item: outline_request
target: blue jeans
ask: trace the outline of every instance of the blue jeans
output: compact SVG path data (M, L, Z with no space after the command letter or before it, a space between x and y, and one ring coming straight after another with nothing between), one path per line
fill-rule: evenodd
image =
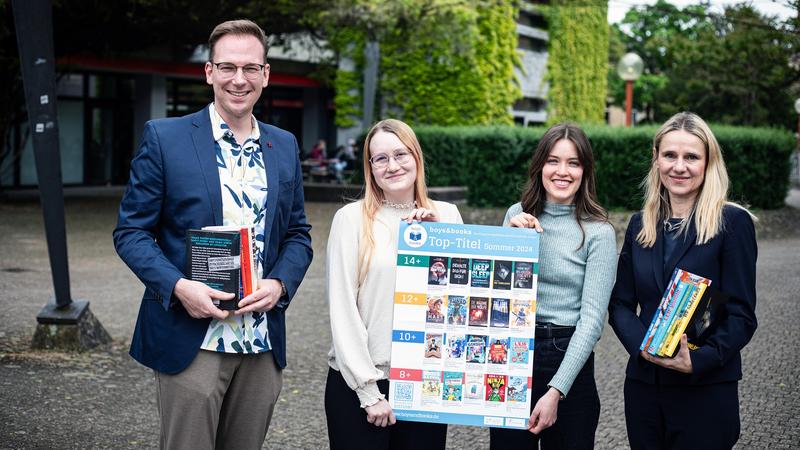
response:
M596 428L599 420L600 406L599 397L594 377L594 353L592 353L574 381L565 399L559 403L556 422L550 427L542 431L538 436L526 430L518 430L494 428L490 429L490 446L491 450L512 449L518 450L527 449L557 450L570 449L580 450L593 448ZM559 368L571 338L537 338L535 342L531 411L535 406L536 402L547 392L549 383Z

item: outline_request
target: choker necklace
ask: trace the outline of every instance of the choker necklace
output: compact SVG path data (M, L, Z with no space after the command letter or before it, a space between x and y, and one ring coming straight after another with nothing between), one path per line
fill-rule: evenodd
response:
M395 203L385 199L381 201L383 205L393 209L403 210L406 209L412 209L417 207L416 200L408 203Z
M687 218L681 218L680 220L674 221L670 221L670 219L663 220L664 232L671 233L679 229L683 225Z

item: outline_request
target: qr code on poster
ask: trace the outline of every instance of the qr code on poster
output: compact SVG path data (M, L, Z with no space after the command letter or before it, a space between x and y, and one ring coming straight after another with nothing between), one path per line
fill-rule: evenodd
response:
M395 383L394 396L395 401L400 402L411 402L413 399L413 390L414 386L413 383L401 382Z

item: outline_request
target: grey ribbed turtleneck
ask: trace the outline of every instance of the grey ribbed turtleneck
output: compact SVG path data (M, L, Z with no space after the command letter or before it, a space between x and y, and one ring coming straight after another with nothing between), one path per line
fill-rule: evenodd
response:
M581 230L575 218L575 206L546 203L542 214L537 218L544 230L540 243L536 321L576 327L563 361L555 375L548 385L554 387L566 395L578 373L585 363L602 333L608 304L615 277L617 260L615 231L609 223L582 221L586 235L584 245L580 247L582 236ZM521 203L509 207L503 225L508 226L511 218L522 212Z

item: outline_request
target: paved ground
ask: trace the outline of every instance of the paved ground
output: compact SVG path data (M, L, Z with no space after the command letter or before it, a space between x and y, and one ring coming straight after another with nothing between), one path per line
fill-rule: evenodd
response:
M73 297L91 301L91 309L115 339L112 348L78 355L26 350L35 326L34 316L53 293L39 209L37 203L0 203L0 350L0 448L136 448L157 446L157 425L152 374L127 357L127 347L132 331L142 289L138 281L115 255L111 241L117 198L70 200L67 205L67 226ZM740 384L742 433L738 448L790 449L800 447L800 360L790 343L800 339L798 304L800 255L800 235L797 231L799 214L792 211L775 221L765 221L766 235L780 238L761 239L758 276L760 329L744 353L744 381ZM335 204L308 204L308 215L314 226L315 260L288 314L289 366L285 373L285 386L264 448L316 449L328 447L322 401L330 336L324 292L324 245ZM602 403L597 449L627 448L622 409L622 385L625 354L608 326L597 348L597 377ZM448 449L488 449L488 433L482 428L450 427ZM501 211L480 211L465 215L466 220L497 221Z

